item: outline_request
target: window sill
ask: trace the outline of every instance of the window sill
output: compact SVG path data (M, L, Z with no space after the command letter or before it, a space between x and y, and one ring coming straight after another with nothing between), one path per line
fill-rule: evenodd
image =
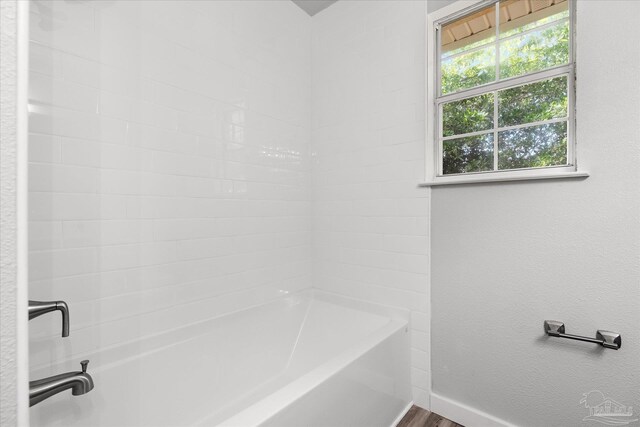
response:
M418 187L429 187L449 185L465 185L472 184L493 183L536 180L559 179L583 179L589 176L588 172L581 171L581 172L574 171L568 172L558 172L535 175L504 175L462 176L438 177L435 180L419 183Z

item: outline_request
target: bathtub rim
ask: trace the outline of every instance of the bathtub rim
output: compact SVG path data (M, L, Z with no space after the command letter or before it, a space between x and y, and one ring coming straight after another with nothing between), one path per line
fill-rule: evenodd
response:
M55 363L38 364L30 369L30 375L41 376L76 368L80 359L99 359L101 363L94 363L92 368L94 372L111 369L129 361L193 339L204 332L199 329L206 328L207 324L228 316L235 316L262 307L280 302L293 297L315 299L350 309L361 311L389 318L393 320L405 320L410 328L411 321L410 310L394 306L364 301L311 287L292 292L283 292L258 304L254 304L184 325L148 335L142 338L127 341L103 347L98 354L93 350L79 353L71 359ZM130 348L136 349L141 342L150 344L148 348L140 352L131 351ZM181 336L181 331L188 331L193 332L185 336ZM172 336L177 338L174 340L169 340ZM122 357L123 352L126 356Z
M288 295L298 295L320 300L347 308L370 313L390 318L394 320L405 320L410 326L411 314L411 310L404 308L391 305L382 304L358 299L331 292L311 287L294 292Z

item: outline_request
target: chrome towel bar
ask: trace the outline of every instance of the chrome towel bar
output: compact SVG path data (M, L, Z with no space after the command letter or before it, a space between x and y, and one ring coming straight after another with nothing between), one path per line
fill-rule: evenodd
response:
M603 330L598 330L596 333L596 338L592 338L583 336L568 334L565 333L565 326L563 322L549 320L545 320L544 325L545 333L550 336L594 343L599 344L606 348L617 350L621 348L621 337L619 333Z

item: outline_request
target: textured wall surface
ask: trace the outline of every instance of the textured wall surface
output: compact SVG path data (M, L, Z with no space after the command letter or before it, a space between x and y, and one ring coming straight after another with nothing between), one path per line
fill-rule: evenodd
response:
M282 293L311 286L310 252L311 238L309 151L310 129L310 18L291 2L120 1L90 2L36 1L31 11L30 141L30 297L37 300L60 299L68 301L71 313L71 337L61 340L59 314L46 315L30 322L32 373L58 362L75 361L83 354L262 302Z
M16 1L1 1L0 6L0 161L0 314L0 346L2 350L0 356L0 424L4 426L15 426L17 421L17 407L16 403L17 389L17 366L16 362L17 344L16 302L17 298L17 258L16 247L17 243L16 190L17 163L16 152L17 144L16 109L17 83L16 75L17 63L16 59L17 49L16 27L17 5Z
M403 307L412 312L412 377L414 397L417 404L427 407L428 373L428 304L427 285L428 263L428 190L416 188L424 178L424 2L360 1L356 2L338 2L313 18L313 73L312 144L313 148L315 287L369 301Z
M435 188L432 193L432 371L434 392L518 425L529 426L580 426L589 410L579 403L584 394L597 389L609 398L634 408L636 419L640 410L640 222L640 84L640 52L635 44L640 37L637 20L640 15L640 2L577 1L577 154L579 167L592 173L587 180L519 183ZM622 333L622 349L614 352L590 344L544 337L542 324L545 319L563 320L569 333L593 336L598 328ZM630 43L614 43L610 41L626 39ZM602 37L602 28L607 28L607 37Z

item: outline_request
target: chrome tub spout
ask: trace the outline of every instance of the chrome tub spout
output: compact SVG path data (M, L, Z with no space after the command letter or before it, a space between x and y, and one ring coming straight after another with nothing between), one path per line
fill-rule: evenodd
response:
M87 393L94 388L93 379L86 371L89 360L81 361L82 371L69 372L30 382L29 386L30 407L46 399L67 389L71 389L73 395L82 395Z

